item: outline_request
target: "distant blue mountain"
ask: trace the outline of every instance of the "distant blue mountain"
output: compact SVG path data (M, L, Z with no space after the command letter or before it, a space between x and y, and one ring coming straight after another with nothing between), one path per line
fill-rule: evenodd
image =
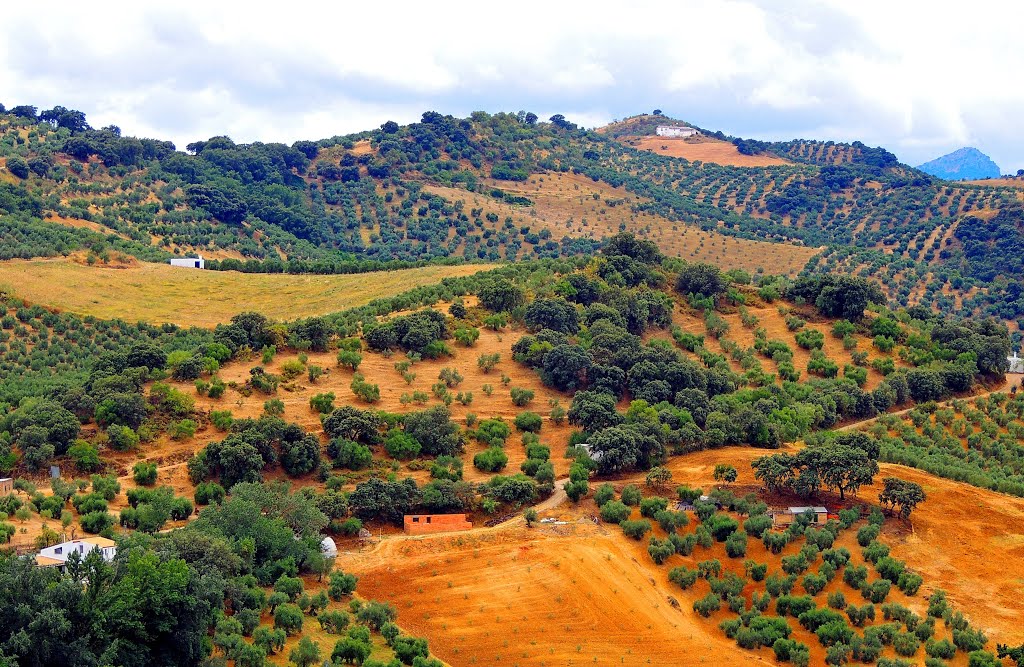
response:
M999 167L986 155L974 147L965 147L921 165L917 168L936 177L948 180L971 180L987 178L998 178L1001 174Z

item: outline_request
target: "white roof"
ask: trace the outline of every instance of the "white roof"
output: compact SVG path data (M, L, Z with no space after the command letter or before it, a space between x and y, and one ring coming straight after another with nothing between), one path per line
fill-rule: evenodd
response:
M324 554L333 554L337 553L337 548L336 544L332 538L328 537L324 537L321 542L321 552Z
M795 514L803 514L809 510L815 513L827 513L827 508L819 506L799 506L795 507L789 507L788 512Z

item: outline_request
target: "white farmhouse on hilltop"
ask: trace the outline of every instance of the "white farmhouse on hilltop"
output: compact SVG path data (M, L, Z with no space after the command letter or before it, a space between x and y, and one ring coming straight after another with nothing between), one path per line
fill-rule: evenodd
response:
M93 536L61 543L40 550L35 557L37 565L44 567L63 567L72 553L77 553L83 558L94 550L99 549L104 560L109 562L113 560L116 554L116 543L112 540L103 537Z
M200 255L194 258L172 258L169 262L171 266L189 268L205 269L205 263L203 257Z
M656 129L656 135L664 137L683 138L694 136L700 134L698 130L694 128L686 126L658 126Z

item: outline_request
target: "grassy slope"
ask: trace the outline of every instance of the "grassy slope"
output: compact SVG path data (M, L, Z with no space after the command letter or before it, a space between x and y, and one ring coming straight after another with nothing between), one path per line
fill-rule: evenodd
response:
M345 275L293 275L203 271L177 268L162 264L141 263L125 268L92 267L63 260L33 260L0 263L0 284L12 288L13 293L28 301L85 315L155 323L171 322L181 325L214 326L241 312L258 311L274 319L285 320L328 313L363 305L374 299L397 294L419 286L434 284L447 277L470 275L493 265L432 266L387 272Z

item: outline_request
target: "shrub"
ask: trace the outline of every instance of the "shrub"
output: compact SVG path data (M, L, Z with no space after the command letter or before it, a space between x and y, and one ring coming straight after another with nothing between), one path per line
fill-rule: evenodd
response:
M542 419L540 415L527 411L518 414L514 421L516 428L522 431L535 433L540 431L542 426Z
M715 513L705 524L708 529L717 541L722 542L726 541L739 527L738 521L727 515L719 513Z
M674 533L679 527L686 526L690 520L684 512L671 511L666 509L656 513L654 518L666 533Z
M655 496L653 497L643 498L640 503L640 512L642 516L649 518L655 518L656 514L667 509L668 501L664 498Z
M288 635L301 632L303 623L303 614L299 607L293 604L286 603L278 606L274 613L274 627L285 631Z
M918 574L911 572L902 572L897 581L897 587L905 594L909 596L915 596L919 590L923 582L923 578Z
M787 534L769 531L763 534L762 541L766 549L776 555L782 552L789 541Z
M642 495L640 490L636 485L630 484L623 488L621 495L621 501L626 505L631 506L635 506L639 505L642 499Z
M534 398L534 390L513 387L510 391L511 400L514 405L518 407L523 407L530 403Z
M142 486L148 486L154 484L157 478L157 467L155 463L139 462L133 468L133 476L136 483Z
M762 581L766 578L768 564L764 563L758 563L752 560L748 560L744 562L745 571L752 581L758 582Z
M928 656L947 660L952 659L955 655L957 648L952 642L946 639L941 640L929 639L925 645L925 650Z
M866 547L878 537L880 533L880 529L877 525L869 524L858 529L856 537L858 544L862 547Z
M860 589L862 596L866 599L876 604L884 602L891 588L891 584L888 580L880 579L870 584L863 584Z
M641 540L651 529L651 522L642 519L640 520L627 520L621 521L619 525L622 529L625 535L635 540Z
M475 455L473 461L474 467L483 472L497 472L504 469L507 465L508 461L508 457L502 448L498 447L489 447L488 449Z
M197 427L196 422L190 419L184 419L177 422L172 422L168 427L168 433L172 440L186 440L192 438L195 434Z
M668 579L684 590L691 588L698 578L698 571L689 569L685 566L678 566L670 570L668 574Z
M211 503L219 503L225 498L225 490L221 485L215 482L202 482L195 487L194 499L197 505L207 505Z
M781 616L789 615L795 617L799 617L803 614L816 608L814 600L809 595L799 596L782 595L777 598L776 605L776 612Z
M811 573L803 577L802 584L805 591L812 596L816 595L824 589L828 582L828 581L823 575Z
M727 555L732 558L740 558L745 556L747 551L747 543L748 539L745 533L739 532L734 532L725 540L725 546Z
M844 610L847 606L846 598L842 591L836 591L829 594L827 598L828 607L838 610Z
M334 402L337 396L332 392L319 393L311 397L309 401L311 409L320 414L328 414L334 411Z
M615 495L614 487L609 483L603 483L595 492L593 498L598 507L603 507L608 502L614 499ZM528 451L528 456L530 456L529 449Z
M909 657L916 654L920 646L920 640L914 634L906 632L898 632L893 640L893 647L897 654L905 657Z
M675 553L675 546L668 540L659 540L652 536L649 541L648 552L654 562L658 565L662 565L667 558Z
M704 618L710 617L715 612L721 608L721 601L718 595L710 593L693 603L693 610Z

